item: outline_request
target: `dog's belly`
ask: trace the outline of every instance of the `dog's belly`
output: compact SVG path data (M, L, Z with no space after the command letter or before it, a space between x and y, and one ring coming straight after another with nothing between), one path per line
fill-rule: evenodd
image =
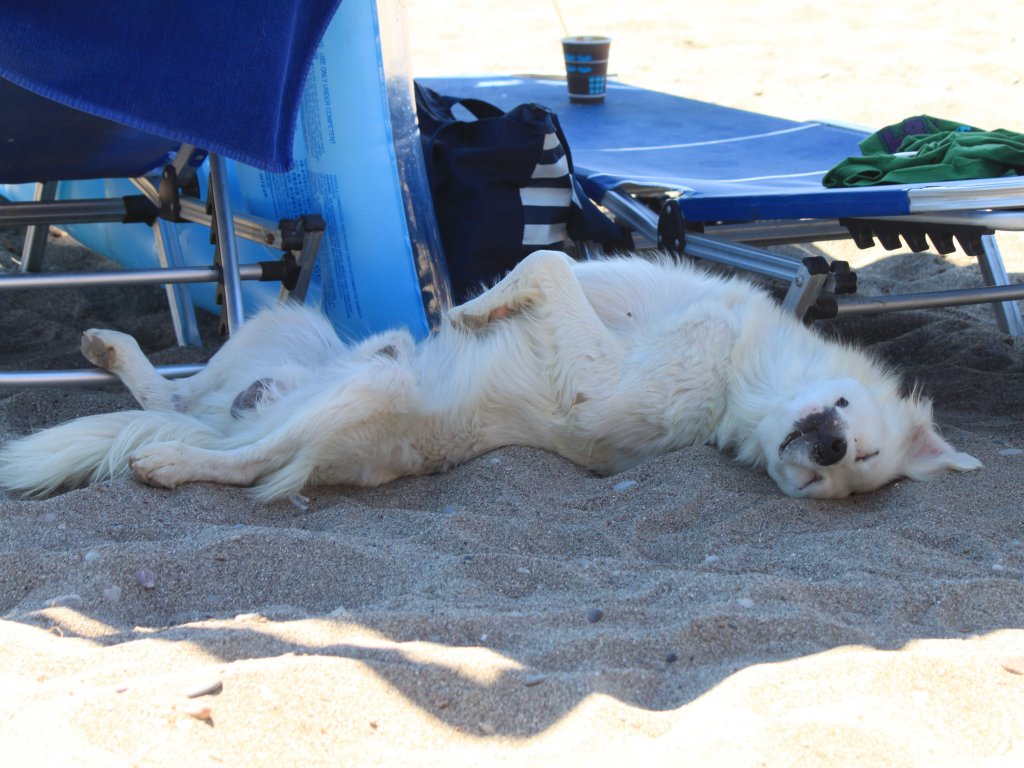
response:
M661 392L647 388L646 383L633 387L637 381L628 382L609 397L591 400L581 403L567 422L555 450L570 460L602 474L615 474L653 457L678 449L710 442L727 409L726 371L714 370L711 376L699 375L690 379L685 387L667 387Z
M567 375L563 356L551 357L552 347L536 343L536 335L523 330L526 318L506 320L503 328L449 358L432 360L421 395L423 408L412 427L416 451L423 456L424 471L440 471L504 445L523 445L552 451L580 465L604 474L619 472L649 458L682 447L710 442L727 408L732 351L736 337L734 320L716 308L698 307L692 312L682 312L659 327L625 334L618 345L585 352L582 363Z

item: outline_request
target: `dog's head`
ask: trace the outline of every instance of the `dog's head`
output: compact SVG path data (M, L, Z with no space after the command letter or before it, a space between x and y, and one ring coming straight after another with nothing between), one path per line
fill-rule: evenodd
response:
M796 497L837 498L874 490L902 476L922 481L949 470L965 471L980 468L982 464L969 454L958 452L938 435L933 424L931 402L924 398L900 395L891 387L875 395L856 379L837 379L820 383L762 420L756 433L770 475L785 494Z

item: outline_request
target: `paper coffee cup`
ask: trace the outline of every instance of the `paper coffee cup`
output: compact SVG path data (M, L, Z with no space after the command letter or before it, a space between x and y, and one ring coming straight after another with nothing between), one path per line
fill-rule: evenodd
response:
M604 99L606 90L607 68L611 39L603 36L574 36L561 39L565 62L567 83L570 101L574 103L600 103Z

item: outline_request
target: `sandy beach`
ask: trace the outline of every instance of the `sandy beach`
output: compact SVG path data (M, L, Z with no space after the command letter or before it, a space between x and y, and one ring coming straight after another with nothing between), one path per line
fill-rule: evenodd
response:
M891 361L933 398L943 435L984 462L984 470L923 483L902 481L873 494L837 501L786 499L771 480L704 446L682 450L605 479L541 451L507 447L445 474L401 480L376 489L320 488L309 492L309 507L255 504L239 489L197 484L166 492L123 481L100 484L37 502L0 496L0 758L8 766L508 766L617 764L719 766L1022 766L1024 754L1024 345L1000 333L987 306L842 319L822 326ZM763 8L734 0L696 5L658 0L628 7L599 0L529 0L503 8L462 0L407 0L414 73L559 73L562 31L613 36L612 69L625 82L797 119L826 117L877 128L921 112L990 128L1024 129L1021 41L1024 11L1017 0L994 0L978 13L950 0L853 0L836 7L784 0ZM154 288L4 294L0 354L4 367L78 366L81 330L100 325L134 333L157 363L200 361L208 351L175 349L162 293ZM914 292L982 283L973 257L831 246L857 268L863 292ZM0 391L0 441L82 415L133 406L123 388ZM70 238L53 233L47 269L102 264ZM1024 274L1024 235L1000 237L1009 272ZM10 270L21 248L22 230L0 228L0 261ZM203 332L213 343L216 321L207 317Z

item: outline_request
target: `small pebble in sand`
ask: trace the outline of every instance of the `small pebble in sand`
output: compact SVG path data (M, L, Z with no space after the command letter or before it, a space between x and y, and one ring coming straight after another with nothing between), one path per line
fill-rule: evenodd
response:
M140 569L136 574L136 582L142 589L151 590L155 588L155 575L151 570L145 569Z
M744 608L753 608L755 604L753 600L749 598L738 598L736 602L740 606Z
M197 704L184 708L184 713L191 717L201 721L210 722L212 721L212 709L208 705Z
M704 558L704 564L713 564L719 562L721 558L719 556L712 554L709 555Z
M1024 656L1016 656L1004 659L1001 663L1001 666L1008 672L1019 675L1024 675Z
M541 684L547 679L547 675L540 673L534 673L525 676L522 681L525 686L532 687Z
M111 603L115 603L119 601L121 597L122 591L120 587L114 585L103 590L102 596L104 600Z
M57 518L57 513L50 511L52 512L46 512L43 516L43 521L48 524L52 524L56 522Z
M621 481L613 486L613 491L618 492L622 492L630 489L639 484L636 480L625 480Z
M450 515L457 514L458 510L456 506L449 504L444 506L442 510L443 514Z
M602 609L598 608L593 608L588 612L587 617L588 622L592 623L596 623L602 620L604 613Z
M91 550L84 555L84 561L87 563L93 563L99 560L101 556L100 552L95 550Z
M203 682L186 692L186 697L190 699L198 698L202 696L211 695L215 695L221 693L223 689L223 682L218 679L214 679Z
M1005 566L999 563L996 563L992 565L992 570L995 571L1001 571L1005 570Z
M679 658L677 654L673 652L669 652L665 657L665 663L672 664L678 661Z

